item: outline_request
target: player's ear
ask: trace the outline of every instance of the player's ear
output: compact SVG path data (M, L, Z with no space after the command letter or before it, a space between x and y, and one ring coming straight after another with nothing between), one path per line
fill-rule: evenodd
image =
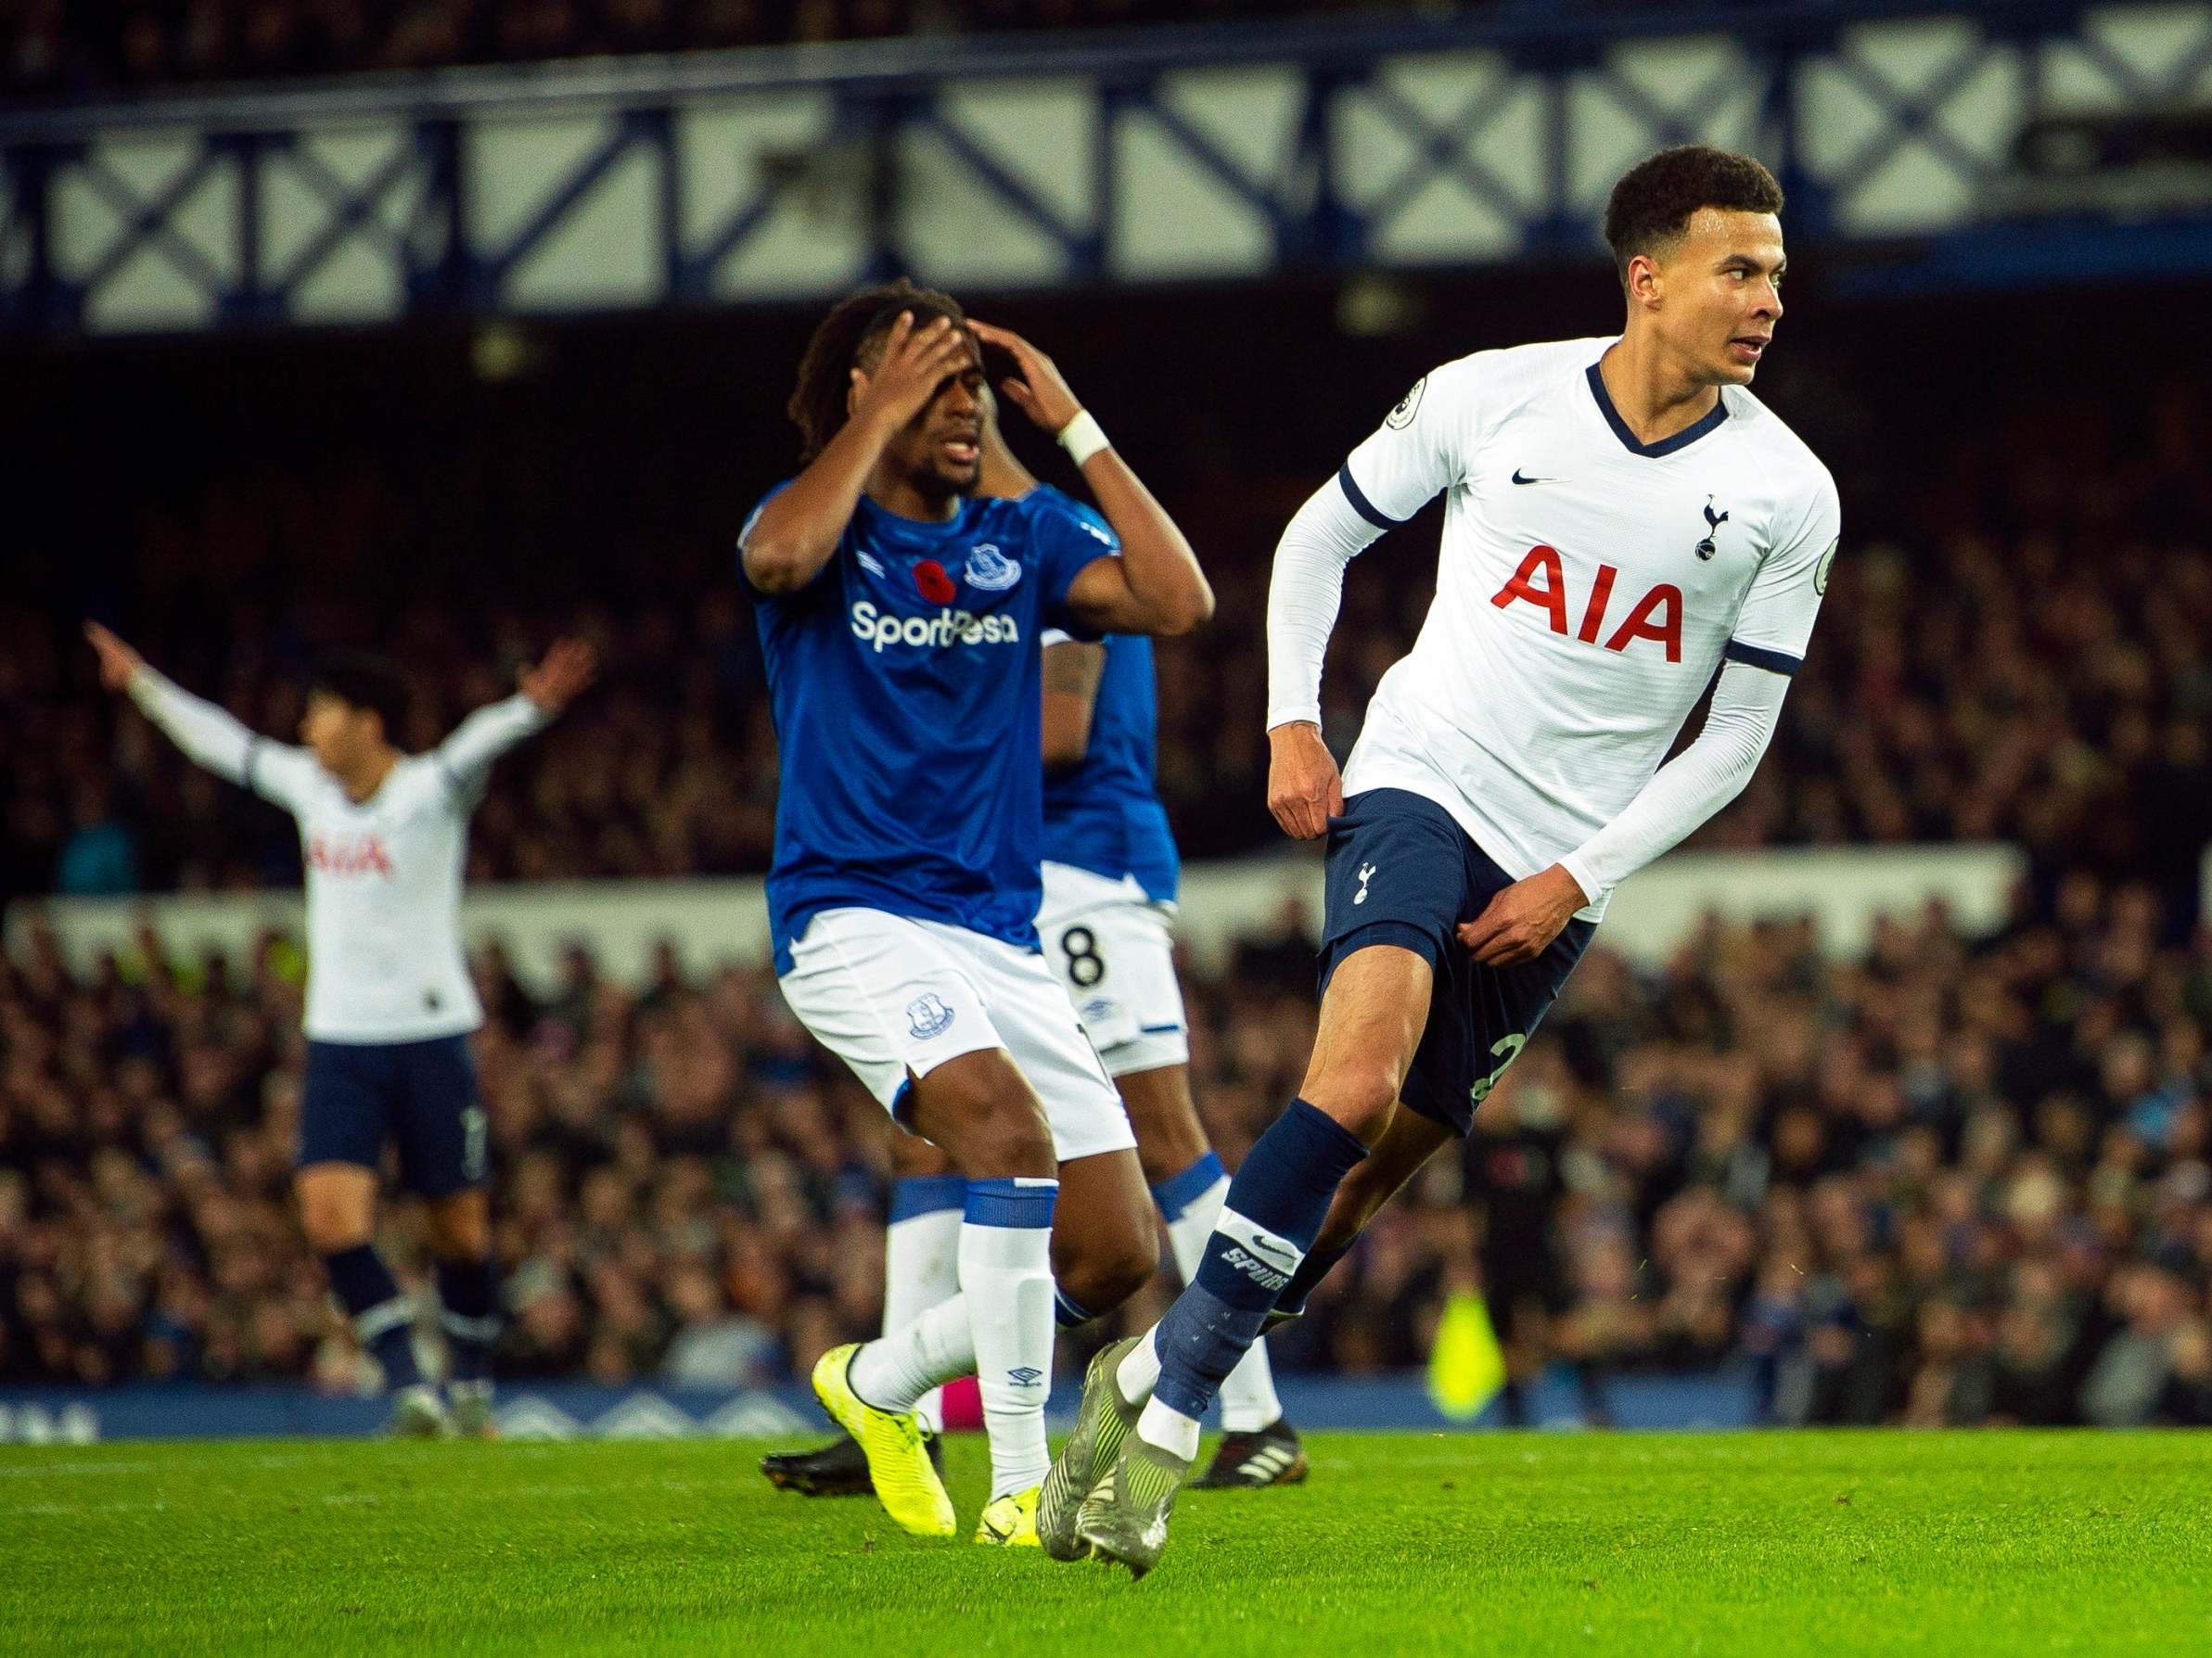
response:
M1646 307L1656 306L1661 296L1663 284L1656 262L1647 253L1631 256L1627 269L1625 285L1630 303Z

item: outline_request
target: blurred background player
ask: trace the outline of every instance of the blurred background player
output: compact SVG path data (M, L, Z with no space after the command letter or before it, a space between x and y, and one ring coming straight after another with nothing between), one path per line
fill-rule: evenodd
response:
M1747 389L1782 313L1781 189L1755 159L1687 146L1653 156L1616 184L1605 223L1628 304L1622 335L1477 352L1426 376L1294 517L1277 552L1269 609L1271 810L1294 837L1328 836L1320 1028L1300 1094L1245 1158L1195 1280L1151 1333L1105 1349L1090 1371L1078 1424L1049 1480L1039 1529L1056 1556L1093 1551L1144 1573L1160 1558L1170 1510L1198 1450L1198 1417L1274 1312L1293 1312L1386 1198L1471 1119L1555 999L1617 882L1689 835L1742 789L1767 746L1809 637L1840 531L1836 489L1823 466ZM1321 666L1350 557L1441 492L1448 496L1437 594L1413 650L1380 681L1343 781L1319 731ZM1713 699L1698 737L1664 766L1668 746L1709 684Z
M945 1379L976 1372L993 1460L991 1489L975 1536L986 1543L1033 1543L1055 1318L1084 1318L1119 1304L1153 1269L1149 1212L1125 1112L1036 945L1042 826L1039 632L1055 623L1084 631L1183 632L1209 616L1213 598L1186 542L1043 356L1018 337L967 321L951 298L904 284L860 292L832 310L808 345L789 409L802 434L805 468L756 508L740 536L740 575L754 601L783 767L768 899L778 981L794 1013L901 1124L940 1146L967 1176L956 1259L961 1294L876 1342L830 1349L813 1371L817 1397L865 1452L876 1494L904 1529L951 1536L956 1516L926 1448L915 1405ZM1048 500L980 499L982 343L1014 358L1004 394L1070 451L1121 542Z
M377 1357L393 1398L392 1431L405 1435L488 1435L492 1431L491 1356L499 1330L487 1190L487 1130L467 1039L484 1016L463 954L459 923L467 824L496 757L552 721L594 680L596 661L587 644L563 640L522 677L519 694L474 712L432 753L409 757L393 745L408 699L399 670L373 657L335 657L310 689L299 747L270 741L163 677L104 625L86 624L107 688L123 693L196 763L288 810L298 822L303 852L309 968L304 1023L310 1048L301 1090L296 1185L302 1227L363 1346ZM414 1351L415 1310L374 1244L378 1178L387 1145L397 1145L401 1184L426 1198L450 1362L448 1404L422 1375Z
M1046 958L1066 982L1085 1032L1118 1087L1135 1135L1139 1159L1185 1279L1194 1272L1229 1183L1199 1122L1190 1091L1187 1025L1174 969L1171 925L1180 863L1166 813L1154 792L1156 695L1152 645L1145 636L1116 635L1092 644L1050 629L1043 636L1042 759L1045 772L1042 904L1037 922ZM886 1234L884 1329L894 1330L958 1292L953 1256L965 1183L940 1150L901 1132L892 1146L894 1182ZM1297 1434L1285 1418L1263 1345L1255 1345L1222 1387L1223 1439L1200 1486L1253 1487L1302 1482L1310 1472ZM863 1455L849 1436L816 1449L765 1456L762 1472L777 1486L816 1496L863 1495L872 1489ZM1008 446L985 387L980 493L1010 499L1044 495L1107 531L1091 509L1033 477ZM927 1431L943 1431L942 1397L934 1391L918 1407Z

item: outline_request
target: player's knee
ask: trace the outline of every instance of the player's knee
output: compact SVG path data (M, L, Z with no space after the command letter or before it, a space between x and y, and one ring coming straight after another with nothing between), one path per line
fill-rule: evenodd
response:
M1368 1145L1375 1143L1394 1111L1403 1078L1396 1067L1366 1059L1356 1063L1321 1068L1309 1075L1301 1092L1303 1098Z
M320 1256L338 1253L368 1242L373 1227L373 1207L350 1190L302 1179L298 1184L301 1229L311 1247Z
M1057 1166L1049 1128L1038 1101L1024 1086L995 1090L978 1100L953 1153L960 1167L972 1178L1052 1178Z

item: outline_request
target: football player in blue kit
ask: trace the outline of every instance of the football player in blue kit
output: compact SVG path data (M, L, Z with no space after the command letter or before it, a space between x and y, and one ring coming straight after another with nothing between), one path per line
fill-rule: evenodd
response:
M1046 957L1076 1002L1079 1016L1127 1106L1144 1174L1168 1231L1178 1270L1195 1273L1230 1181L1208 1141L1189 1090L1187 1026L1174 966L1171 925L1180 877L1180 857L1154 784L1157 700L1150 640L1120 634L1093 644L1055 630L1044 633L1042 761L1045 769L1043 900L1037 923ZM965 1185L940 1150L902 1131L892 1135L893 1192L886 1240L884 1329L894 1330L957 1292L953 1257ZM1309 1471L1300 1441L1285 1418L1264 1346L1255 1345L1221 1388L1223 1437L1200 1486L1249 1489L1303 1482ZM867 1495L872 1486L858 1445L842 1435L828 1446L765 1456L761 1471L777 1486L813 1496ZM1009 448L992 409L986 407L981 493L1017 499L1035 493L1108 530L1093 511L1033 476ZM918 1408L929 1431L942 1432L942 1400L933 1393Z
M1048 1464L1043 1424L1055 1324L1117 1306L1154 1268L1150 1208L1126 1112L1037 945L1042 822L1040 633L1055 625L1080 635L1183 632L1209 616L1213 596L1187 543L1043 354L1016 335L968 322L952 299L902 284L856 294L833 310L809 344L789 409L803 436L804 468L755 509L739 538L741 577L754 598L782 759L777 839L767 891L778 981L797 1015L902 1125L943 1149L966 1174L954 1296L876 1342L832 1349L814 1368L816 1394L865 1452L876 1494L901 1526L922 1535L952 1535L953 1509L928 1455L915 1405L944 1380L975 1372L991 1443L992 1483L978 1541L1033 1544L1037 1494ZM1004 394L1070 451L1112 531L1049 500L980 498L983 345L1013 358Z

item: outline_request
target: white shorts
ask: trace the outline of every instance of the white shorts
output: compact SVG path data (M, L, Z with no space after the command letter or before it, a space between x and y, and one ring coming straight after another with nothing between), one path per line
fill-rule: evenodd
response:
M1042 866L1043 898L1037 923L1047 959L1075 1001L1084 1029L1113 1078L1188 1063L1187 1020L1173 962L1172 905L1151 900L1132 876L1116 882L1076 867L1046 861Z
M857 907L820 912L790 947L793 967L778 980L786 1002L815 1039L844 1061L879 1103L896 1115L910 1081L965 1053L998 1048L1007 1051L1043 1104L1060 1162L1134 1147L1134 1138L1125 1109L1058 983L1038 954L954 925Z

